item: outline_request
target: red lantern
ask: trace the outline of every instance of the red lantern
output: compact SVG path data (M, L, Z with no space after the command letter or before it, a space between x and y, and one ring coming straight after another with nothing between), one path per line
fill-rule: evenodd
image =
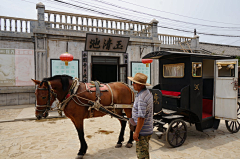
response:
M68 62L72 61L73 59L73 55L72 55L67 52L60 55L60 60L65 62L65 66L68 66Z
M149 67L149 63L152 63L153 60L151 59L142 59L142 63L146 64L146 67Z

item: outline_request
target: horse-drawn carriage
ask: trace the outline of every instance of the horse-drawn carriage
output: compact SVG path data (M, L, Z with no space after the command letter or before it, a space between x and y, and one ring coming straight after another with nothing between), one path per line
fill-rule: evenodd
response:
M165 133L167 142L173 147L181 146L185 141L187 137L187 127L185 121L191 124L195 124L195 126L198 131L202 131L208 129L218 129L219 124L221 119L225 120L226 126L231 133L235 133L239 131L240 127L239 118L240 120L240 113L238 99L238 60L228 56L219 56L211 55L176 52L157 51L148 54L142 58L149 59L159 59L159 84L153 87L152 91L154 98L154 126L157 127L158 135Z

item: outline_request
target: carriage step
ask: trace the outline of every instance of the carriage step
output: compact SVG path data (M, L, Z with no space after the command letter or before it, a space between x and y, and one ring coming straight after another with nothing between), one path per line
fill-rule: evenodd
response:
M165 108L162 109L164 113L168 114L172 114L178 112L176 111L171 110L167 109L163 109Z
M171 115L169 116L162 116L162 118L170 119L181 118L185 116L181 115Z
M213 128L209 128L202 131L206 133L207 132L213 132L218 129Z
M157 132L155 133L159 139L161 139L164 133L162 132Z
M154 133L158 136L165 134L162 132L156 132Z
M160 124L165 125L167 123L157 120L153 119L153 121Z

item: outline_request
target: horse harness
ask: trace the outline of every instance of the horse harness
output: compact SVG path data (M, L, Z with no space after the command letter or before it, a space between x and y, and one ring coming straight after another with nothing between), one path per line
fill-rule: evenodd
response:
M60 103L58 105L59 114L61 115L63 113L61 113L64 109L65 107L71 99L77 104L82 106L86 106L90 107L88 109L90 113L89 114L89 118L93 117L93 113L94 109L98 111L100 111L106 114L110 114L110 115L115 117L119 119L127 121L129 119L124 117L123 117L115 113L115 108L121 108L122 105L124 108L132 108L132 104L115 104L113 102L113 93L111 87L107 84L108 87L111 93L112 99L111 105L109 106L104 106L100 103L101 97L100 99L101 94L100 89L100 84L98 81L94 81L94 84L96 88L96 101L92 101L92 100L81 97L76 95L79 85L79 83L77 79L75 79L69 91L69 92L63 101ZM82 102L79 98L84 100L88 101L88 104ZM134 94L132 90L128 85L124 83L126 85L129 87L132 93L132 97L133 97L134 97ZM85 91L78 93L79 94L88 91L90 92L90 90L86 89ZM114 112L111 111L106 108L113 108L114 110ZM132 103L134 102L134 99L132 98ZM75 99L72 97L76 97Z
M47 91L51 93L48 93L48 99L47 104L43 105L37 105L36 103L35 108L35 110L40 111L44 111L43 114L44 116L49 111L51 107L50 103L52 99L52 95L55 97L53 98L57 98L57 95L54 91L51 86L51 83L48 81L47 80L48 88L41 88L37 87L38 90L49 90ZM43 110L41 110L37 108L42 108L40 107L44 107L47 109Z

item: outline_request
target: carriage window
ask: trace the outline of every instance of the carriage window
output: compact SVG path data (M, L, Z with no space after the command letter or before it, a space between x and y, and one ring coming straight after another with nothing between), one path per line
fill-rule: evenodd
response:
M227 63L229 64L223 63L217 63L218 69L218 77L235 77L235 64L233 63Z
M202 62L192 62L192 76L195 77L202 77Z
M180 63L176 64L169 64L163 65L163 77L166 78L180 78L184 77L184 63Z

